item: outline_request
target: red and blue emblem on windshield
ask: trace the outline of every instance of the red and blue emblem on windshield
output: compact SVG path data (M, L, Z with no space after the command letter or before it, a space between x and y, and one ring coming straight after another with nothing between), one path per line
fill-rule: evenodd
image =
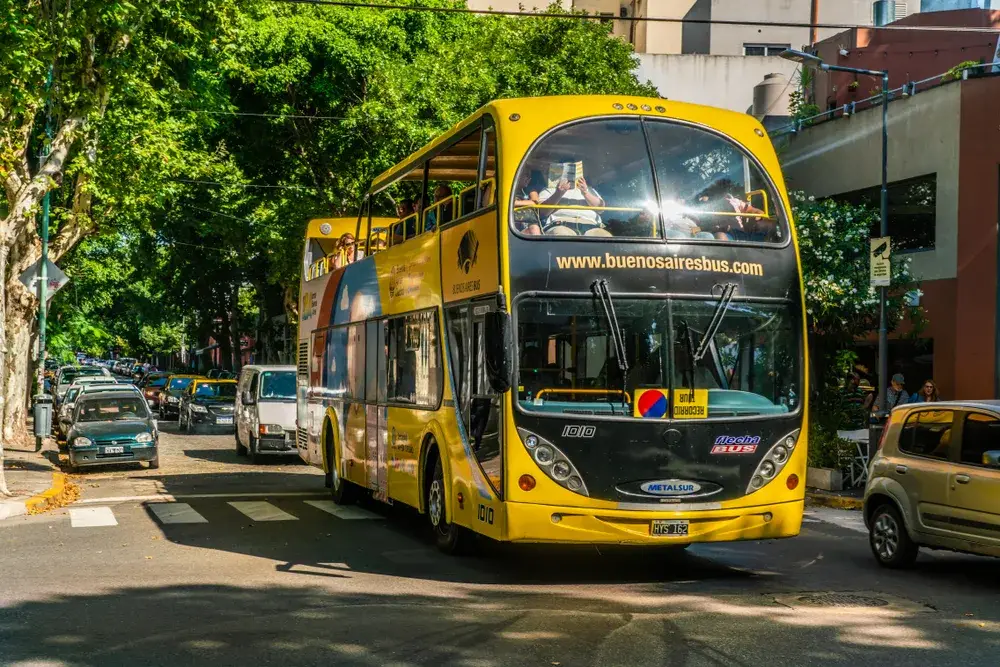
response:
M647 389L645 390L637 390L636 393L634 416L646 419L661 419L666 415L668 408L668 399L665 391L658 389Z

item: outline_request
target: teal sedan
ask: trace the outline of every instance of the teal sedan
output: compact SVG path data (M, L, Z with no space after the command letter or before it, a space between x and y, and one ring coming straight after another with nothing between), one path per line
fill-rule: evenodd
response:
M157 426L144 399L135 391L107 391L92 395L82 394L73 410L72 422L67 437L70 467L74 471L81 467L137 461L147 461L150 469L155 469L159 467Z

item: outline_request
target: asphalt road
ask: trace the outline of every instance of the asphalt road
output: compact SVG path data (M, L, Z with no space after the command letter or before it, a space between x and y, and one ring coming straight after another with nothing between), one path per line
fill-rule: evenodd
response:
M874 565L857 512L810 509L802 535L792 540L695 546L683 553L489 545L474 557L450 558L437 553L419 526L419 518L399 508L359 507L344 511L326 500L321 475L289 458L255 467L236 456L231 436L179 436L166 424L158 472L127 466L80 475L81 502L53 513L0 522L0 665L170 665L364 665L368 666L621 665L636 667L671 665L1000 665L1000 561L940 552L923 554L912 572L889 572Z

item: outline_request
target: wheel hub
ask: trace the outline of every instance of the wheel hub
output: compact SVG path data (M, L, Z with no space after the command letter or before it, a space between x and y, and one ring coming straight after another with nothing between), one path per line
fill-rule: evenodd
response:
M428 511L430 520L433 526L440 527L442 523L443 513L443 504L441 482L435 479L431 484L428 495Z
M882 514L876 521L873 532L873 539L875 548L879 556L885 560L891 560L897 552L899 541L898 527L893 517L887 514Z

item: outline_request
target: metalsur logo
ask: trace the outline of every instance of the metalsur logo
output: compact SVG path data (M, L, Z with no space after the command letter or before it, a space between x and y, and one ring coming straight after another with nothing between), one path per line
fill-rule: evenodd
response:
M590 438L594 436L596 432L596 426L580 425L566 425L562 433L562 436L568 438Z
M701 490L702 486L695 482L686 480L670 479L645 482L640 485L640 489L644 492L652 495L663 496L682 496L696 493Z

